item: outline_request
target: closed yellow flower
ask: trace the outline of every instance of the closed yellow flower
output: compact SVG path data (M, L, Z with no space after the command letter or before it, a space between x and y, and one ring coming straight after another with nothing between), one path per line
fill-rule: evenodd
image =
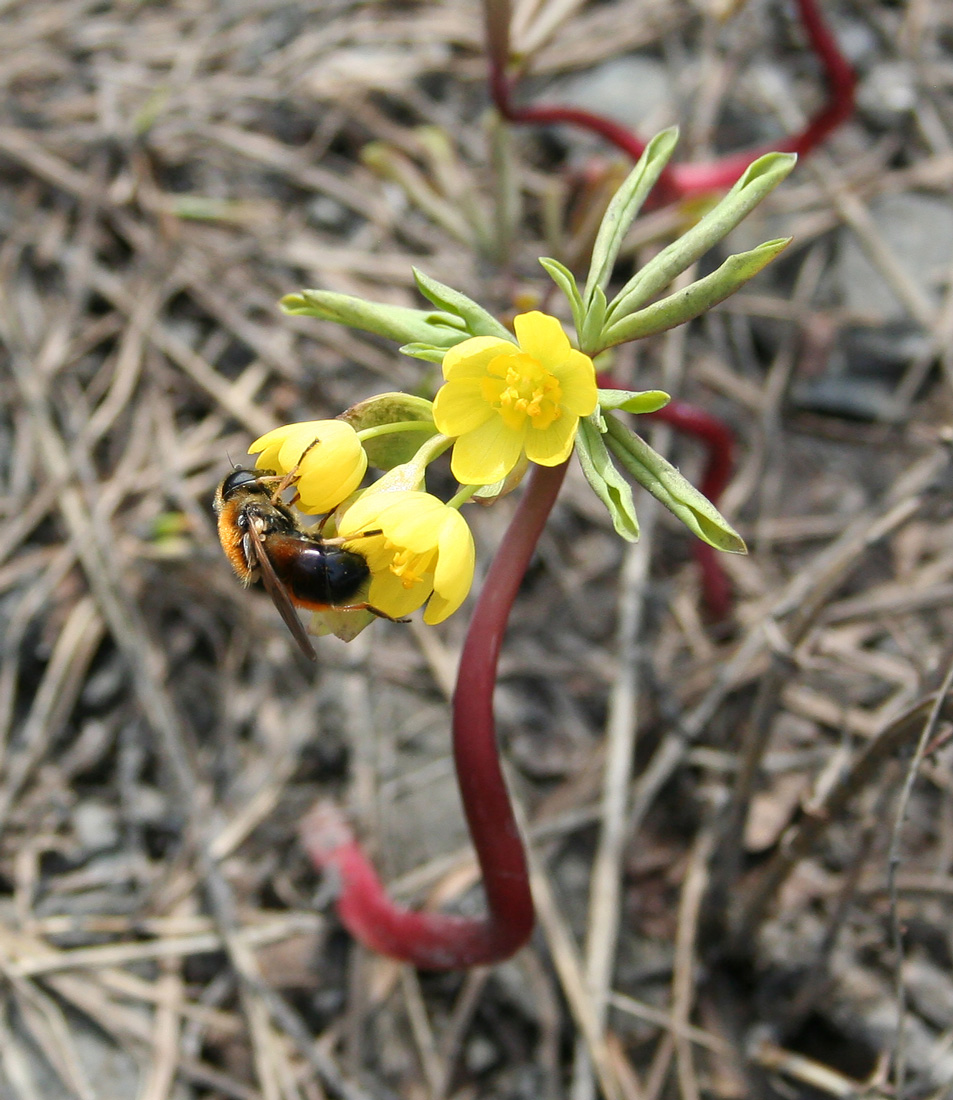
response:
M296 506L303 513L319 515L331 512L358 488L367 469L367 457L357 434L351 425L341 420L328 419L292 424L274 429L256 440L249 448L249 453L259 454L255 467L285 475L298 466L295 487L299 496Z
M556 318L534 311L515 317L514 326L518 344L494 337L472 337L451 348L443 359L444 384L437 392L432 413L439 432L455 439L450 469L461 484L492 484L503 479L515 467L524 453L530 461L547 466L559 465L571 454L580 417L588 416L595 410L598 398L594 367L590 358L570 345L569 339Z
M461 606L472 584L475 555L472 535L461 513L428 493L415 491L376 491L372 489L361 496L338 517L337 535L347 540L346 547L364 556L372 573L366 598L369 605L397 619L427 603L423 621L432 625L444 620ZM381 531L379 535L359 537L363 531Z

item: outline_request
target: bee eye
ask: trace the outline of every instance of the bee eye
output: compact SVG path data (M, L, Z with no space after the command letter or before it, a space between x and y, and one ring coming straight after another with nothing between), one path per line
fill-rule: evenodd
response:
M261 476L258 472L237 467L223 482L221 492L223 499L227 499L237 491L241 489L247 489L258 484Z

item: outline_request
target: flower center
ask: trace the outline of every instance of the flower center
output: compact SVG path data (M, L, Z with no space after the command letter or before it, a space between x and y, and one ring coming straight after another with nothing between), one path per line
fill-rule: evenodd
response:
M394 547L395 552L389 567L390 571L400 579L403 588L410 589L416 585L423 582L426 576L433 574L436 555L436 549L423 553L416 553L406 548L400 549Z
M521 429L528 417L533 428L541 430L547 428L562 415L561 402L562 394L560 384L556 377L531 356L522 353L517 355L499 356L489 363L486 376L481 384L483 398L498 411L508 429Z

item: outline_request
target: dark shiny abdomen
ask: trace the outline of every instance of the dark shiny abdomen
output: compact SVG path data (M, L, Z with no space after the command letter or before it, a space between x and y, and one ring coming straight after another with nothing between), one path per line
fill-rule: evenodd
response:
M366 560L360 555L336 546L323 547L314 540L305 538L273 536L268 541L268 555L277 577L287 588L294 603L312 609L346 606L359 595L370 575Z

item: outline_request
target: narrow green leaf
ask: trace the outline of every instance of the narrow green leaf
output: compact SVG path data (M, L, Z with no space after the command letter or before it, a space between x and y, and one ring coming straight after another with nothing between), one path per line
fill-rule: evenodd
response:
M514 336L491 314L467 296L414 268L413 273L416 284L422 295L439 308L461 319L466 324L468 336L491 336L513 342Z
M599 408L604 412L612 410L621 410L636 414L642 414L654 412L668 404L671 399L670 395L662 391L655 390L645 391L631 391L612 389L599 389L598 394L598 400Z
M770 153L754 161L725 197L693 227L653 258L625 285L609 307L609 322L633 312L670 284L672 280L715 244L722 239L792 171L797 159L794 154Z
M575 452L585 476L593 490L608 510L616 533L628 541L635 542L639 536L639 527L631 487L614 466L607 449L603 434L587 419L581 419L576 438Z
M583 298L586 305L591 305L596 288L606 289L626 233L671 156L679 137L678 127L671 127L652 138L636 165L614 196L603 218L594 244L591 263Z
M756 275L788 245L792 238L784 238L767 242L750 251L730 256L716 271L667 297L631 314L618 316L603 330L598 350L645 337L670 329L697 317L729 296Z
M735 553L746 553L745 543L709 500L685 479L676 468L654 450L643 440L614 417L608 416L607 446L634 478L676 516L697 536L717 549Z
M413 342L400 346L398 350L402 354L420 360L441 364L447 352L448 348L420 342ZM465 333L460 336L460 342L468 337Z
M603 349L604 345L601 343L607 308L606 296L601 287L596 287L584 318L582 330L579 334L579 345L581 350L588 355L593 356Z
M540 257L539 262L568 300L570 306L577 335L581 332L584 321L584 310L581 296L573 274L562 264L554 259L547 257Z
M311 316L382 336L403 343L422 343L448 349L469 336L459 319L449 314L432 310L420 310L366 301L359 298L325 290L303 290L296 294L290 294L281 299L280 306L286 314Z

